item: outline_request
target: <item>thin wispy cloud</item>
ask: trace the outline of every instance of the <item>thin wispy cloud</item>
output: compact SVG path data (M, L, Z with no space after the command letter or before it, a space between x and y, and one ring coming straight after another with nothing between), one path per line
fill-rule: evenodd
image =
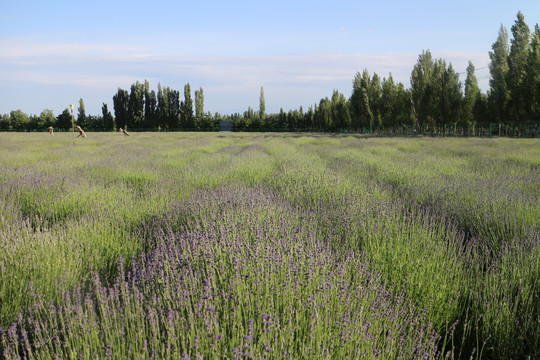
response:
M0 77L6 84L25 83L31 86L52 86L61 94L63 86L85 88L84 92L108 91L110 95L101 102L109 102L118 87L127 88L136 81L150 80L156 87L158 82L179 90L188 82L195 88L203 87L208 98L207 108L221 112L238 112L254 106L260 87L264 85L267 96L273 96L283 103L268 101L268 111L278 111L280 107L291 108L310 105L329 95L334 88L349 96L352 88L352 81L356 73L366 69L372 74L376 72L380 77L387 77L391 73L395 81L408 86L411 72L419 54L407 53L382 53L370 54L335 52L247 55L163 55L150 46L117 45L106 43L53 43L34 42L23 39L8 39L1 42L4 51L0 51ZM456 71L464 71L471 60L478 68L489 62L488 54L460 51L433 52L434 57L440 57L453 64ZM90 111L99 112L100 102L87 104ZM220 103L220 98L236 98L235 105L230 102Z
M459 0L450 7L432 2L361 2L349 0L330 5L324 2L290 1L277 0L271 3L237 2L153 2L134 0L128 3L115 1L71 2L64 0L48 2L30 0L6 2L0 13L0 61L0 114L19 108L30 113L40 112L44 108L62 111L65 103L72 103L83 97L89 113L99 113L103 101L110 104L117 87L127 88L136 81L149 80L155 89L158 83L181 91L188 81L193 88L203 87L205 91L205 108L213 112L242 112L249 106L257 106L260 87L264 86L268 112L312 104L336 90L350 96L354 74L365 69L382 77L392 73L394 80L408 87L412 69L423 49L430 49L434 57L443 58L459 72L464 72L470 59L478 69L489 63L488 52L497 35L501 22L509 29L519 9L528 17L537 13L537 6L507 2L486 9L482 4ZM484 91L487 86L485 81L478 84ZM488 74L478 72L485 79Z

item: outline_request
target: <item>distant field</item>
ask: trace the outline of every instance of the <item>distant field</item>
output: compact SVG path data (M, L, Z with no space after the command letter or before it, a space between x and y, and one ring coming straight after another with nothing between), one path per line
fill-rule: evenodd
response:
M89 133L87 139L77 139L74 147L70 133L48 134L0 133L0 358L83 359L111 357L117 359L221 358L242 359L353 359L470 358L515 359L540 358L540 143L537 139L391 138L297 134L185 133L134 133L129 137L111 133Z

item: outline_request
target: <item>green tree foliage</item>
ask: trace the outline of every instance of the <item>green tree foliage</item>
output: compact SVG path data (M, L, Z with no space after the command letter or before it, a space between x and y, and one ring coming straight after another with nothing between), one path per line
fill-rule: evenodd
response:
M493 118L497 121L501 122L509 119L508 108L508 104L510 97L510 93L507 85L508 71L509 71L508 60L509 51L508 44L508 36L506 28L502 25L501 25L496 42L492 46L492 50L489 54L491 62L489 66L491 75L490 84L491 92L490 90L489 101Z
M191 95L191 88L188 82L184 87L184 100L180 104L180 123L182 127L188 129L192 129L195 127L194 120L193 105L193 101Z
M169 110L168 109L169 104L168 101L168 88L163 89L160 83L158 83L157 104L157 115L158 127L163 128L167 128Z
M148 129L157 128L158 124L157 107L157 99L156 94L154 90L150 90L150 85L148 81L149 80L145 80L144 87L144 115L143 128Z
M509 103L509 112L510 120L517 121L524 119L527 115L526 110L527 106L526 101L527 97L527 89L525 85L527 74L527 63L529 51L530 30L525 22L524 15L519 11L516 20L511 29L512 35L510 50L508 57L508 70L506 79L509 92L510 92Z
M452 124L456 125L460 120L461 108L463 100L462 85L459 79L459 74L454 69L451 63L443 70L441 89L441 99L440 99L442 111L442 116L438 121L444 125Z
M10 122L12 129L29 129L30 121L30 117L25 113L22 110L18 109L20 110L15 110L10 112Z
M262 122L264 122L266 117L266 107L265 100L264 89L261 85L259 101L259 118L260 118Z
M357 72L353 81L353 89L350 101L350 109L352 116L352 125L358 129L369 127L372 127L380 122L381 116L380 112L381 104L381 85L379 76L375 73L371 79L367 68L361 74Z
M340 129L344 129L349 128L351 124L351 120L349 112L349 105L345 96L338 91L334 89L331 101L331 109L333 121L331 130Z
M377 73L374 73L371 79L369 79L369 75L366 71L368 75L364 80L366 81L366 90L368 95L369 103L370 104L369 109L371 112L371 117L372 121L370 126L379 126L382 124L381 117L381 110L380 112L381 104L381 80Z
M369 96L368 92L366 88L362 88L361 91L361 118L363 119L363 123L370 128L373 127L373 114L371 111Z
M395 84L391 73L388 78L383 79L381 86L380 114L383 127L384 126L390 126L394 127L403 125L407 126L412 125L413 116L412 118L410 95L402 83Z
M144 121L144 95L145 89L144 85L138 81L131 85L129 98L128 105L128 109L127 126L131 128L142 128Z
M361 114L362 102L362 86L361 82L362 78L361 73L357 72L353 80L353 87L351 96L349 100L350 104L350 108L352 124L353 128L359 129L363 126Z
M4 114L0 115L0 130L9 130L11 129L11 125L10 116L7 114Z
M390 73L388 79L383 78L381 85L381 93L380 108L381 120L384 126L392 126L396 125L396 120L395 116L394 111L397 101L397 93L398 89L395 83L391 74Z
M54 115L52 110L48 109L44 109L40 114L36 121L36 127L39 129L45 129L51 126L55 127L57 119Z
M128 114L129 93L125 90L118 88L117 93L113 97L113 106L115 114L116 121L116 125L120 128L126 129L126 126L128 122Z
M434 63L430 50L426 51L423 51L414 67L411 76L411 95L415 113L415 124L419 129L423 129L426 124L431 121L432 110L433 106L433 79Z
M463 102L461 119L464 124L470 125L474 123L477 119L477 114L474 112L477 108L477 103L480 97L480 91L475 73L475 67L472 62L469 61L467 69L467 74L465 82L464 95L464 100Z
M72 128L72 125L71 112L69 108L66 108L61 114L57 116L57 119L56 124L59 129L67 130Z
M402 131L404 127L414 127L420 131L444 133L453 127L472 128L479 122L499 122L499 135L504 133L500 129L513 127L523 134L531 131L540 119L540 28L537 23L532 33L527 25L523 14L519 12L511 29L512 37L511 41L503 24L489 54L490 90L485 94L480 91L474 65L469 61L464 84L460 82L458 73L451 64L442 59L434 59L429 49L421 52L411 72L409 90L401 83L395 83L392 74L382 80L377 73L370 74L367 69L356 73L352 82L352 91L349 100L335 88L330 98L326 97L315 103L305 113L302 107L273 114L266 114L264 87L260 87L259 108L256 113L250 106L246 112L227 115L205 113L203 88L196 90L194 107L189 83L184 86L184 99L180 103L180 92L158 84L157 92L150 89L148 80L132 84L129 91L119 88L113 99L115 120L104 103L101 116L87 116L82 98L79 103L78 123L84 127L107 129L118 127L134 129L216 129L220 120L233 121L236 130L339 131L371 131L381 126ZM71 128L71 119L65 111L55 119L49 110L38 115L29 116L18 110L0 117L0 129L21 129L42 128L54 123L60 128ZM473 134L475 130L469 131L464 130L462 134Z
M111 113L108 109L107 103L103 103L102 108L103 126L105 130L115 130L115 126L114 119Z
M77 125L78 125L84 128L87 126L87 120L85 106L84 102L82 98L80 98L79 103L77 119Z
M179 91L172 89L168 87L166 89L167 95L167 99L168 103L167 108L168 111L166 124L168 129L177 129L181 126L180 122L181 118L181 110L180 95Z
M205 117L204 108L204 94L203 89L201 86L199 89L195 91L195 118L196 124L195 124L197 128L201 128L204 121L204 115Z
M454 69L452 64L447 65L446 61L442 59L433 59L429 50L423 52L419 57L417 63L414 67L411 76L411 97L415 115L416 125L421 132L438 126L439 128L444 127L449 124L458 124L460 117L460 111L462 100L461 82L459 80L459 75Z
M538 24L536 24L535 29L531 37L530 49L527 61L526 69L527 75L525 79L525 95L526 93L525 101L527 112L527 116L528 120L539 121L540 119L540 28Z

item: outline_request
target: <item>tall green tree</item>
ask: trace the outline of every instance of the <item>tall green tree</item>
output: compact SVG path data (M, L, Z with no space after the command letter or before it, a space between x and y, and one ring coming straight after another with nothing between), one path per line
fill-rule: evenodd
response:
M77 121L77 125L78 125L84 128L85 127L87 126L87 119L84 102L82 98L80 98L79 103Z
M362 73L357 72L353 81L353 89L349 104L352 117L351 124L354 128L360 129L366 127L371 127L380 123L380 110L379 112L380 104L381 89L380 78L375 73L372 80L367 69L364 69ZM372 105L376 112L376 116L373 115Z
M510 120L515 121L523 120L527 116L526 109L529 106L526 102L527 98L527 90L525 85L527 76L527 63L529 51L530 30L525 22L524 15L520 12L518 12L516 21L511 28L512 38L510 41L510 51L508 57L508 62L507 83L510 94L509 103L509 112Z
M369 126L379 126L382 124L381 111L381 90L382 92L381 80L378 74L374 73L370 80L368 75L368 81L367 85L366 90L368 94L370 106L370 110L372 114L372 124Z
M349 100L352 120L352 127L357 129L361 129L365 125L362 116L362 80L362 74L359 72L357 72L353 80L353 87L351 96Z
M11 125L10 116L7 114L3 114L1 115L0 116L0 129L4 130L8 130L11 129Z
M540 26L536 23L535 29L531 37L530 49L527 61L527 75L525 81L526 96L525 101L527 108L527 117L529 120L540 121Z
M313 106L309 106L309 107L307 111L304 116L304 128L307 130L313 130L315 127L315 115L316 113Z
M344 95L339 92L338 90L334 90L331 101L332 123L332 128L329 130L344 129L349 128L351 124L351 120L349 112L349 106L346 99Z
M115 130L115 126L114 119L111 113L108 108L107 104L103 102L102 109L103 125L106 131L107 130Z
M397 87L394 81L391 72L388 78L383 78L381 86L381 92L380 111L381 121L383 126L393 126L398 125L397 120L394 116L394 109L397 99Z
M61 114L57 116L57 119L56 124L59 129L65 129L63 130L71 129L72 125L71 112L69 108L66 108Z
M157 104L157 114L158 127L163 128L168 128L169 108L168 110L169 105L168 96L168 88L163 89L160 83L158 83Z
M184 87L184 100L180 104L180 120L182 127L190 129L194 128L194 120L193 105L193 101L191 95L191 88L188 82Z
M129 95L128 91L120 88L118 88L117 93L113 97L113 105L116 121L116 127L125 129L128 121L128 111Z
M433 102L434 96L433 92L434 64L431 52L428 50L421 53L413 69L411 76L411 95L416 119L415 120L415 124L421 132L424 129L425 125L431 122L433 107L434 109Z
M328 130L333 127L332 120L332 110L330 98L326 97L321 99L315 113L316 120L315 121L316 129L321 130Z
M195 91L195 111L196 127L198 128L202 127L204 120L205 113L204 112L204 94L203 89L201 86L199 89Z
M381 103L380 108L382 125L395 127L402 126L411 126L414 118L412 115L411 107L411 100L409 92L407 91L402 83L395 83L391 73L388 78L384 78L381 85Z
M490 79L489 105L492 112L492 117L499 122L509 120L508 104L510 97L510 93L507 84L508 73L509 69L508 62L509 51L508 40L508 34L506 29L502 24L496 41L492 46L492 51L489 52L490 59L491 61L489 66L491 78Z
M479 102L480 91L475 73L475 67L471 61L469 61L468 66L466 70L467 74L465 82L464 93L464 100L463 102L461 119L464 124L470 125L477 121L477 114L475 114L475 111L478 100Z
M170 89L168 86L166 89L168 105L167 106L168 113L167 116L167 120L166 124L169 129L176 129L180 127L181 106L180 99L180 95L179 91Z
M462 84L459 80L459 74L454 69L451 63L446 67L445 67L443 75L441 100L442 104L441 106L443 110L442 118L440 122L444 125L452 124L455 125L459 122L461 113L461 108L463 100Z
M423 52L419 57L417 64L414 67L411 76L411 93L414 112L416 116L416 123L420 131L425 131L429 127L434 128L437 124L440 128L449 124L455 124L459 119L462 96L461 82L459 80L459 75L454 69L451 63L448 66L444 59L433 59L429 50Z
M264 123L265 122L266 114L266 109L265 100L264 89L261 85L259 101L259 117L262 123L263 122Z
M156 94L154 90L150 90L150 85L148 81L149 80L145 80L144 87L144 116L143 127L147 129L158 128L157 107L157 101Z
M141 128L143 124L144 120L144 85L138 81L131 85L128 106L128 114L127 125L133 128Z

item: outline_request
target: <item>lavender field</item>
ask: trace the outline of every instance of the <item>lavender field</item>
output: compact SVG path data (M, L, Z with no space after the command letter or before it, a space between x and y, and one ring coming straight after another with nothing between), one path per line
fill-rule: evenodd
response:
M127 138L116 133L92 133L72 147L70 133L49 134L0 133L0 358L5 359L459 359L540 359L540 143L537 139L389 138L300 134L182 133L136 133Z

